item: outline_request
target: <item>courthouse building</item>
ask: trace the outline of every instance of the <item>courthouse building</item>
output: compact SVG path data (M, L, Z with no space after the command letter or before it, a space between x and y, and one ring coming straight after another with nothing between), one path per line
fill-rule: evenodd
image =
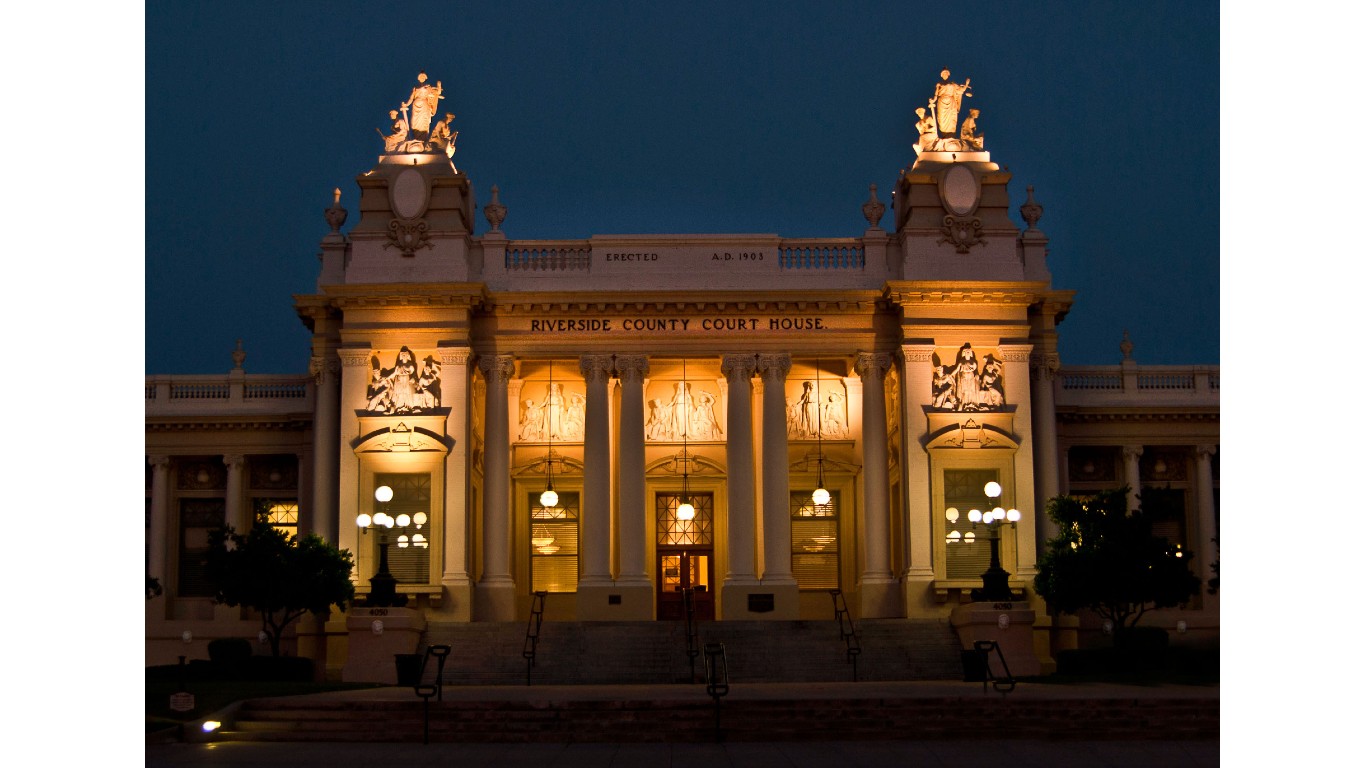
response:
M974 132L976 109L961 120L948 73L885 206L876 187L850 203L852 237L815 239L774 235L598 235L582 240L516 240L517 211L477 202L474 181L454 165L450 118L435 123L431 84L419 81L374 167L357 176L358 203L327 209L316 289L293 300L312 337L312 355L297 376L248 375L240 348L226 376L149 376L146 383L147 564L165 592L147 603L148 664L185 652L182 638L257 634L240 609L214 605L202 573L207 530L225 523L244 529L257 514L293 531L316 533L355 554L357 595L367 596L384 541L398 592L430 623L526 620L534 592L544 591L546 620L668 621L680 617L683 589L692 587L699 616L720 621L830 619L830 590L839 588L857 618L945 618L980 586L989 555L987 535L964 511L989 504L982 487L993 480L1020 520L1000 526L1000 558L1015 599L1046 613L1031 584L1051 525L1042 511L1052 495L1127 486L1162 490L1176 503L1163 529L1205 579L1217 557L1219 395L1218 367L1139 367L1117 329L1115 366L1068 368L1056 351L1074 293L1052 283L1041 206L1030 187L1021 229L1008 217L1010 173L993 161ZM1201 593L1187 605L1144 621L1217 638L1217 598ZM398 521L380 535L357 526L378 516ZM380 485L393 489L388 503L375 500ZM475 237L477 214L491 226Z

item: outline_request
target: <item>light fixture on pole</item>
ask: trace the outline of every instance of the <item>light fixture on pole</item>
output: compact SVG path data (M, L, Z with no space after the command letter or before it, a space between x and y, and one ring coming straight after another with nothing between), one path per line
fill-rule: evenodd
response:
M983 587L971 591L972 600L980 602L1007 602L1013 599L1009 583L1010 574L1001 567L999 552L1001 524L1008 522L1014 529L1022 515L1017 509L1005 509L997 503L1002 494L1002 487L996 480L984 484L983 490L992 508L986 511L971 509L967 516L974 528L979 524L987 526L990 560L987 570L982 575ZM976 539L974 532L968 532L959 537L957 531L952 531L947 538L948 544L959 542L970 543ZM957 522L961 513L956 508L950 507L945 512L946 519L951 523Z
M558 421L553 419L551 412L543 413L547 447L546 464L546 487L539 498L541 504L547 511L552 510L558 505L558 495L553 486L553 473L551 439L551 426ZM553 370L553 359L549 363L549 371L547 393L547 407L552 409L556 407L554 393Z
M397 521L387 513L387 506L393 497L393 489L387 485L381 485L374 491L374 497L381 507L373 516L362 512L356 517L356 523L364 536L372 526L380 529L380 556L379 565L375 576L370 579L371 591L367 601L368 605L381 607L406 605L407 596L396 594L396 580L389 571L387 552L387 529L394 527ZM409 518L405 515L400 515L400 519Z
M691 414L689 409L681 429L683 434L683 472L682 483L683 487L680 502L676 510L676 517L682 521L691 521L696 515L695 507L691 503L688 488L688 465L687 442ZM687 387L686 358L683 362L682 384L684 397L686 395ZM675 415L678 409L675 407Z
M830 503L831 494L825 487L823 472L822 426L823 418L822 407L823 403L820 385L821 362L818 358L816 369L816 390L817 406L816 411L818 454L818 475L817 486L811 496L813 504L820 508Z

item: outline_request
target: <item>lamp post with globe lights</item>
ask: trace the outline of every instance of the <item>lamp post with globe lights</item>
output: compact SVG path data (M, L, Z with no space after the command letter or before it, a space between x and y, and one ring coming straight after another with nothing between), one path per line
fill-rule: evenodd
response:
M987 569L982 575L983 587L971 591L972 600L980 602L1007 602L1013 599L1009 583L1010 574L1002 568L1000 560L1000 528L1007 523L1014 529L1022 516L1018 509L1005 509L998 502L1002 494L1002 486L997 482L991 481L985 484L983 490L989 501L991 509L986 510L972 509L966 514L974 529L979 525L986 526L990 551L990 561ZM950 524L958 522L960 515L958 508L950 507L944 513ZM957 531L950 535L950 544L957 541ZM971 532L963 536L965 543L975 536Z
M380 556L379 565L375 576L370 579L371 590L366 603L371 606L385 607L389 606L400 607L406 604L408 596L396 594L396 580L389 570L387 549L388 545L387 531L398 524L401 529L405 527L412 521L407 514L401 514L398 521L387 513L387 506L393 497L393 489L387 485L382 485L375 489L374 497L381 507L373 516L363 512L357 516L356 523L364 536L372 526L380 530ZM407 535L401 537L400 546L407 545Z

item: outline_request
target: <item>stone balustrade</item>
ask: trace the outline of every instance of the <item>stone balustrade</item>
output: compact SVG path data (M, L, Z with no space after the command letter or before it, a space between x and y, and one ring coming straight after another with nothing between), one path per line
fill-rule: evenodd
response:
M1187 402L1194 405L1211 405L1217 407L1219 400L1219 370L1217 366L1141 366L1130 364L1110 366L1062 367L1054 379L1055 399L1058 405L1079 406L1102 403L1112 405L1120 403Z
M263 374L247 375L239 373L214 376L148 376L145 385L145 415L178 414L188 411L218 413L294 413L313 410L314 384L309 376Z

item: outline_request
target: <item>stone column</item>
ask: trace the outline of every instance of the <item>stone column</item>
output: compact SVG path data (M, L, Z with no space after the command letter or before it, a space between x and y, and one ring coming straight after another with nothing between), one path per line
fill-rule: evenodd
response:
M254 521L251 511L245 508L243 501L243 468L245 457L241 454L227 454L221 458L227 469L227 474L225 494L225 524L232 527L240 533L244 533L252 527Z
M339 542L339 460L341 360L335 357L314 356L310 361L310 371L314 378L315 386L313 449L315 471L312 478L312 495L311 512L307 530L335 544Z
M1212 458L1218 449L1217 445L1196 445L1197 465L1197 507L1198 521L1196 533L1198 539L1194 548L1196 555L1196 574L1202 583L1201 594L1204 610L1218 612L1218 594L1210 595L1204 590L1204 583L1214 576L1211 566L1218 559L1217 528L1215 510Z
M643 380L649 372L648 358L643 355L617 355L616 360L617 373L622 383L618 454L620 521L619 525L620 571L618 578L619 583L635 583L648 585L649 577L645 562L646 522L649 517L645 486L644 399Z
M507 355L481 357L478 364L486 379L483 523L483 572L476 591L475 619L490 621L515 621L515 583L510 572L510 547L508 383L514 373L513 357Z
M1012 575L1015 579L1030 582L1037 573L1039 517L1043 510L1036 502L1036 459L1039 454L1035 440L1037 433L1031 428L1038 423L1034 413L1029 364L1033 345L1028 343L1012 344L1001 343L998 348L1003 363L1002 380L1006 405L1015 405L1015 429L1020 435L1019 447L1012 459L1012 482L1006 486L1010 489L1010 497L1001 499L1008 507L1018 508L1026 524L1014 526L1005 540L1014 539L1016 562ZM1024 424L1030 424L1031 430L1023 431Z
M757 368L763 382L762 409L762 515L763 573L761 580L763 591L774 595L774 612L753 618L796 619L798 614L797 587L791 568L791 518L789 480L789 457L787 431L786 377L791 368L791 355L785 354L761 354L758 359Z
M891 364L891 356L885 353L858 353L855 366L863 385L862 410L862 430L864 495L864 568L860 576L860 617L865 618L897 616L900 607L896 605L895 582L890 572L887 430L884 377Z
M933 533L934 527L930 475L930 456L923 446L928 433L928 422L922 407L929 403L933 389L933 344L903 344L901 353L904 360L903 386L902 441L904 458L903 503L906 511L908 566L905 575L907 586L906 602L907 616L916 616L929 606L930 596L927 591L934 578L933 559ZM920 588L913 587L912 583L920 583Z
M472 580L469 571L469 463L470 459L469 388L471 350L466 347L438 347L437 353L442 364L442 406L450 408L446 429L447 435L454 438L454 448L447 454L444 464L444 516L441 520L441 582L444 594L438 608L444 619L469 622L472 616Z
M165 455L154 455L148 457L147 461L153 468L151 515L149 550L148 574L160 580L164 595L169 594L176 587L166 570L167 552L170 545L169 536L170 457Z
M611 583L611 530L610 433L608 385L613 363L611 355L588 355L580 357L580 370L584 377L586 389L584 445L584 488L581 509L582 520L581 525L582 535L580 540L581 574L579 582L580 602L588 602L584 593L585 588L602 587Z
M727 472L727 565L723 585L723 618L737 618L743 616L745 590L758 583L755 571L754 547L755 543L754 512L756 507L752 403L753 397L753 379L756 369L756 357L752 355L727 355L722 358L721 370L727 381L727 419L726 450Z
M1046 542L1059 534L1056 524L1047 517L1047 501L1063 493L1057 436L1057 420L1054 393L1054 380L1061 363L1056 353L1036 352L1030 356L1031 386L1030 390L1036 481L1034 497L1036 517L1035 531L1039 542Z
M1130 490L1128 509L1131 513L1139 507L1138 497L1141 487L1139 460L1143 452L1143 445L1125 445L1123 449L1125 472L1125 481Z

